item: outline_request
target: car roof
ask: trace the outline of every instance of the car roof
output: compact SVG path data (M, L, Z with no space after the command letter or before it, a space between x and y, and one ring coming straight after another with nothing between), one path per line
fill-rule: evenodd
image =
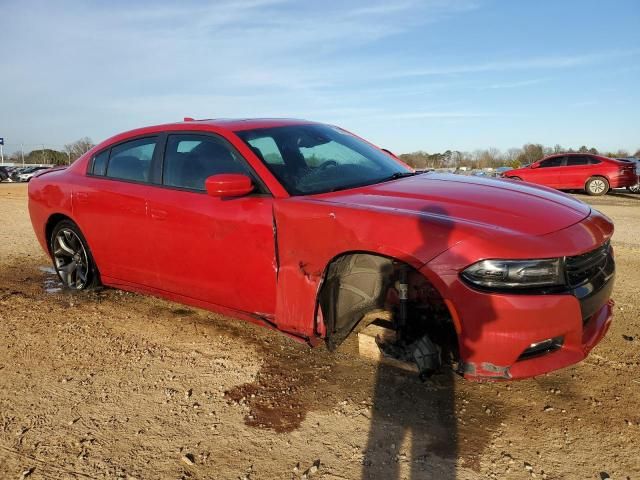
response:
M182 130L189 129L206 131L210 128L235 132L245 130L259 129L298 125L308 125L313 124L318 125L321 123L301 119L281 118L245 118L233 119L229 118L211 119L198 119L186 118L181 122L168 123L142 127L119 133L105 140L98 145L98 149L117 141L122 141L134 136L173 130Z
M585 156L583 155L592 156L600 156L600 155L588 152L583 152L585 153L579 152L568 152L564 153L556 153L548 155L548 157L557 156Z
M208 119L197 119L185 118L184 122L179 122L163 125L161 126L169 129L177 124L182 125L186 124L199 125L208 125L214 127L235 131L268 128L297 125L310 124L318 123L302 119L284 118L230 118Z
M196 119L185 117L183 121L142 127L122 132L112 136L99 143L91 152L95 152L100 150L105 147L118 142L125 141L136 136L151 134L155 134L167 131L178 131L183 130L206 131L211 129L224 130L235 132L246 130L270 128L286 126L303 125L322 125L322 123L310 121L302 119L284 118L229 118L207 119Z
M612 160L616 161L616 159L608 157L598 154L587 152L583 153L579 152L567 152L565 153L558 153L550 154L546 156L541 159L542 160L550 158L566 156L588 156L595 157L602 160Z
M310 124L316 124L318 123L302 119L284 118L245 118L243 119L222 119L204 120L202 121L218 127L227 128L234 131L254 129L269 128L287 126Z

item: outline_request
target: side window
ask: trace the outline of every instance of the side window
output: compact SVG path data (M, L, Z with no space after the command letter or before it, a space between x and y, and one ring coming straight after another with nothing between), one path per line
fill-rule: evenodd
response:
M252 176L242 158L223 140L212 136L188 134L175 134L168 137L164 158L163 173L163 185L205 191L205 179L211 175L227 173L239 173Z
M110 157L107 166L106 176L112 178L144 182L149 180L149 176L151 161L153 157L156 145L156 137L135 140L121 144L112 148Z
M573 166L586 165L590 163L589 161L589 157L581 156L568 156L567 159L567 166Z
M588 163L591 165L600 164L601 162L602 161L597 158L593 157L589 157L589 159Z
M554 157L544 160L540 163L540 168L555 167L557 167L562 166L564 157Z
M96 175L104 176L106 172L106 169L109 156L109 148L94 157L92 173Z
M270 165L285 165L282 155L274 139L270 135L249 140L248 142L253 152L262 160Z

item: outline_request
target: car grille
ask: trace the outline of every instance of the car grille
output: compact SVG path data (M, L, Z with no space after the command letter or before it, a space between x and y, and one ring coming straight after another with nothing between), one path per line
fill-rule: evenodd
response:
M566 257L565 263L568 285L573 288L580 286L587 282L591 281L596 277L603 277L603 280L607 279L614 271L614 266L610 243L608 240L605 244L591 251L581 255Z

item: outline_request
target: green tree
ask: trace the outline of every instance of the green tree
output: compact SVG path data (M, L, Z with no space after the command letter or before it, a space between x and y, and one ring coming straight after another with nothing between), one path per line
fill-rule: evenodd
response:
M41 149L39 150L34 150L25 155L24 160L26 164L41 164L64 165L68 164L68 157L66 153L50 149Z
M522 148L521 154L517 157L517 161L518 161L522 164L530 164L535 162L539 160L544 157L544 149L543 145L539 144L525 144Z

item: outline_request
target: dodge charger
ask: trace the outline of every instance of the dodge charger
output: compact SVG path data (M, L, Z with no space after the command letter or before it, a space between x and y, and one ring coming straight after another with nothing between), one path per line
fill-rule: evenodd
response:
M382 322L393 334L378 342L383 354L415 363L422 376L450 368L472 380L518 379L538 375L581 361L606 333L612 318L611 294L614 278L613 225L607 217L572 197L546 187L511 180L416 172L390 153L341 128L309 121L276 119L189 120L128 131L100 143L68 167L41 172L29 183L29 211L37 238L49 256L65 288L87 290L100 285L157 296L265 325L312 346L324 343L331 350L372 322Z

